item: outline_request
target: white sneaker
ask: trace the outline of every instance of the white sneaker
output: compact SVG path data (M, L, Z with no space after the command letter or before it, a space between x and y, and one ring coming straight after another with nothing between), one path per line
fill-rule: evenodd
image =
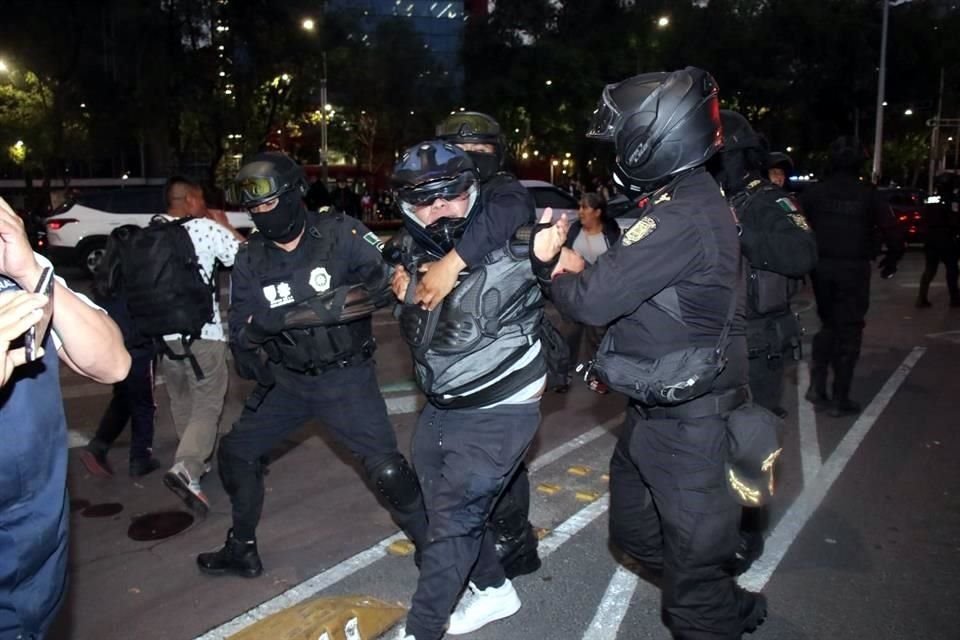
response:
M165 485L182 499L187 506L199 516L204 517L209 510L209 501L202 489L198 480L193 478L182 462L177 462L170 470L165 473L163 480Z
M470 633L479 629L491 622L509 617L516 613L521 607L521 602L510 580L508 579L499 587L490 587L484 590L480 590L471 582L468 586L468 591L461 600L451 615L447 631L447 635L460 635Z

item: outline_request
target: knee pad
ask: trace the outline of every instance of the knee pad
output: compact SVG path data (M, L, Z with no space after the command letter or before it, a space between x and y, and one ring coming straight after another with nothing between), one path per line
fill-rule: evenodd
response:
M384 497L392 507L403 512L411 511L419 503L421 496L418 479L406 459L400 455L394 455L368 469L368 474L378 493Z

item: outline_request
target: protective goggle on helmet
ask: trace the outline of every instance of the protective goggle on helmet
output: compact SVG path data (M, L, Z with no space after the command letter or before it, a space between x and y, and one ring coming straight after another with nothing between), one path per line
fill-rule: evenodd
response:
M247 209L251 209L293 190L299 190L301 195L306 194L306 180L303 168L289 156L281 152L264 152L253 156L240 170L234 179L226 188L227 201Z

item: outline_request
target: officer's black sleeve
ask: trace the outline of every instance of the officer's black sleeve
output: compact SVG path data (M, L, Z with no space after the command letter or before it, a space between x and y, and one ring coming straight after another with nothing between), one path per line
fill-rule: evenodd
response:
M231 273L230 305L228 312L228 321L229 335L231 342L238 344L243 341L240 334L247 324L249 319L254 313L257 307L255 283L253 276L249 258L249 246L244 242L238 252Z
M374 233L361 222L346 216L339 225L338 251L344 251L348 267L347 282L337 284L363 284L371 291L381 288L388 282L389 270L382 256L383 243Z
M468 267L472 267L480 263L484 257L492 251L503 247L509 242L518 228L533 221L536 212L532 198L526 188L518 181L497 185L494 193L476 219L471 222L456 245L456 250Z
M801 210L790 196L783 195L755 202L747 211L742 222L741 246L744 254L754 268L770 271L789 277L800 277L812 271L817 262L817 250L815 238Z
M675 215L665 206L653 216L647 216L624 233L619 244L613 246L580 274L560 274L551 281L550 292L553 302L562 314L576 321L593 326L602 326L634 311L644 302L688 274L700 259L702 249L697 233L686 216ZM655 227L642 238L637 225L644 224L644 219L653 221Z

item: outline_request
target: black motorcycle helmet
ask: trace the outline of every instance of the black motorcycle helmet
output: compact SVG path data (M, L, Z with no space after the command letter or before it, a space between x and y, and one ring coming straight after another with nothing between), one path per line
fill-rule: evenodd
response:
M787 154L783 152L770 152L767 157L767 168L778 168L782 170L787 177L793 175L795 167L791 157Z
M828 173L844 173L856 176L860 174L866 156L858 140L851 136L841 136L830 143L829 152Z
M258 153L250 158L241 168L227 190L227 201L248 210L291 191L296 191L298 200L307 193L307 184L304 170L294 159L282 152L272 151Z
M423 142L406 150L395 166L391 177L406 229L420 246L436 257L441 257L451 250L473 217L474 209L477 202L479 177L474 164L467 152L452 144L439 140ZM415 214L415 208L429 205L440 198L451 200L465 194L468 200L465 217L459 218L442 218L428 225L424 224Z
M956 189L960 181L956 175L951 173L941 173L934 177L933 186L934 192L942 197L953 196Z
M605 87L586 137L613 142L617 151L613 180L630 196L648 194L665 185L675 176L705 163L716 153L722 143L717 84L709 73L693 66L679 71L642 74Z
M476 143L493 145L494 149L494 161L489 162L481 156L488 155L477 152L467 152L474 161L481 179L486 180L498 171L503 165L505 157L505 142L500 125L495 119L486 114L478 112L460 112L451 115L439 123L436 129L437 139L454 144Z
M767 154L765 141L752 127L747 119L738 112L720 109L720 118L722 126L723 144L720 154L720 169L715 175L727 195L730 196L740 191L765 168Z

